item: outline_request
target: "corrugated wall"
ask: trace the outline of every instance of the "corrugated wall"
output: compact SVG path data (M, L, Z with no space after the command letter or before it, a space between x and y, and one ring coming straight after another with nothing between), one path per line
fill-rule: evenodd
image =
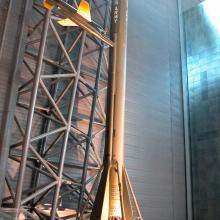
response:
M146 0L141 0L137 1L129 0L129 9L128 50L127 73L126 125L126 162L133 186L141 208L144 219L151 220L186 220L186 214L185 181L184 146L182 99L179 31L178 22L178 8L176 0L160 0L156 1Z

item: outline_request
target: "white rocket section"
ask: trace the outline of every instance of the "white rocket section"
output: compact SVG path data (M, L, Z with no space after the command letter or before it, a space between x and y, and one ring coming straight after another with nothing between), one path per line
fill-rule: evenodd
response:
M113 0L112 14L111 35L114 45L111 52L110 66L111 72L110 71L111 82L110 107L108 131L107 155L103 177L100 184L95 206L90 220L95 220L99 219L104 220L127 220L142 219L127 173L124 164L124 152L125 148L124 141L125 107L126 74L127 34L128 1L129 0ZM134 217L131 199L138 213L138 218Z

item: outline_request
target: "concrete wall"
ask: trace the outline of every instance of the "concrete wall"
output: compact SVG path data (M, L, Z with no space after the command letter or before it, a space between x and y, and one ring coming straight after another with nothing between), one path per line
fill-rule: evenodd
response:
M134 1L130 0L129 5L128 55L127 68L127 88L126 111L126 162L133 186L143 214L143 219L152 220L186 220L186 215L185 180L184 146L182 99L179 31L177 0L161 0L157 1L145 0Z
M190 126L192 171L193 195L193 215L195 220L211 220L220 219L220 170L220 129L219 125L220 121L219 113L220 109L220 92L219 88L220 84L220 64L219 60L220 56L220 49L219 27L216 22L215 11L219 3L214 1L207 1L189 10L184 13L185 35L187 58L189 97Z

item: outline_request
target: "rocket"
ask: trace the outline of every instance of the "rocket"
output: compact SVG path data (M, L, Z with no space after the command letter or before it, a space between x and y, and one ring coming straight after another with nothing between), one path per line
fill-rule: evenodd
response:
M127 220L142 219L139 207L133 191L131 185L125 166L124 155L125 148L124 141L125 103L126 77L127 38L128 3L128 0L113 0L112 3L111 39L114 43L114 47L110 49L110 75L108 108L109 112L108 113L106 145L104 163L104 168L97 193L94 207L91 216L90 220ZM135 208L137 212L133 212Z

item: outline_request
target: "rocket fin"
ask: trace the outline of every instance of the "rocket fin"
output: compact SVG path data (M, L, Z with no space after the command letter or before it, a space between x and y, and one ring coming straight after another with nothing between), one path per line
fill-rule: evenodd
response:
M108 168L106 169L104 169L100 183L96 197L94 206L92 212L92 216L91 214L90 220L108 220L109 208L109 179L110 169Z
M125 182L127 183L128 191L130 194L130 198L131 196L130 202L131 200L132 199L134 203L135 204L133 204L135 208L138 215L138 218L141 220L143 220L140 210L139 205L138 207L138 203L133 190L131 184L128 174L125 168L123 170L123 177L125 177Z
M123 188L122 186L123 192L123 201L124 209L125 219L128 220L134 220L134 218L132 206L131 201L130 203L129 188L126 180L126 176L125 171L123 168L122 177L122 184Z
M91 22L92 21L91 16L90 6L88 2L84 0L81 0L81 1L78 8L77 13L78 14L81 16L89 22ZM64 18L66 19L63 19L57 22L62 26L67 27L79 26L78 25L68 18Z
M87 20L87 21L91 22L92 21L91 16L90 6L88 2L84 0L81 0L81 1L78 8L77 13Z
M43 2L43 6L48 10L52 10L54 6L54 5L49 2L48 0L44 0Z
M60 20L58 20L60 21L56 22L62 26L67 27L79 26L78 25L68 18Z

